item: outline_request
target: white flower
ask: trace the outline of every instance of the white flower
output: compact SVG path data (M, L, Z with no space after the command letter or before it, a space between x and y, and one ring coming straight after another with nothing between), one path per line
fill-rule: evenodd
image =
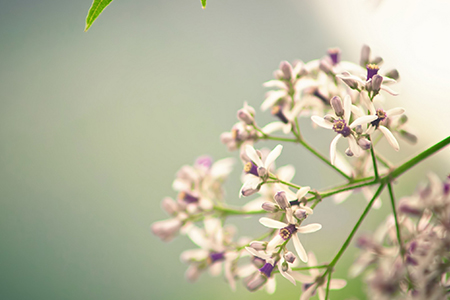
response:
M343 136L347 138L349 143L349 149L346 154L349 155L353 155L357 157L360 155L360 149L355 138L356 133L353 130L356 126L366 124L377 119L377 116L363 116L358 118L348 125L352 110L352 105L350 96L348 94L344 99L344 104L342 108L342 100L338 97L334 97L331 101L333 109L336 115L332 116L328 115L323 118L316 116L312 116L311 119L318 125L324 128L333 130L338 134L332 141L330 145L330 161L334 166L336 155L336 148L338 140Z
M296 223L286 223L274 220L269 218L264 217L259 219L259 222L263 225L270 228L280 229L278 234L268 243L267 247L267 251L270 252L285 241L292 238L293 243L299 257L303 262L307 262L308 258L305 250L301 243L297 233L310 233L315 232L321 229L322 225L317 223L301 226Z
M399 145L397 141L391 131L386 127L380 124L388 118L402 115L405 111L405 109L400 107L391 109L385 111L381 108L376 109L374 105L366 96L361 97L362 102L367 108L370 111L371 115L376 115L377 119L371 122L369 126L365 132L365 134L372 134L376 130L380 130L387 140L390 145L397 151L399 150Z
M259 190L261 182L262 183L267 179L269 172L271 166L281 153L283 147L282 145L278 145L269 153L264 162L263 162L253 146L247 144L244 151L250 160L245 166L244 169L248 175L245 179L245 181L239 193L239 196L248 196L255 193Z

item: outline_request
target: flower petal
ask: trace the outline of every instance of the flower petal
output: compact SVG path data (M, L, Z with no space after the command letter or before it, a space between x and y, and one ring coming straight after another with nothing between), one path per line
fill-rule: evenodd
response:
M259 167L263 166L263 164L254 147L250 145L246 145L246 148L245 148L247 156Z
M279 167L278 169L276 173L277 173L278 178L279 178L285 181L291 181L295 174L295 167L292 165L285 165L287 166Z
M279 156L280 155L283 148L283 146L279 144L270 152L265 161L264 167L265 165L266 169L269 169L271 165Z
M288 272L284 272L282 268L281 263L278 263L278 268L282 276L287 279L293 284L296 285L296 281Z
M386 138L389 144L397 151L399 151L399 145L397 141L389 129L381 125L378 128L384 135Z
M309 186L305 186L303 187L302 187L298 190L296 194L297 198L298 199L300 200L302 198L310 191L310 187Z
M365 116L358 118L352 122L349 126L349 127L353 129L354 128L359 125L361 125L369 123L377 119L378 117L375 115L367 115L369 116Z
M259 219L259 222L263 225L269 228L274 228L279 229L283 228L287 226L287 224L279 221L274 220L270 218L264 217L263 217Z
M399 108L394 108L387 111L386 110L386 115L389 117L397 116L398 115L402 115L405 111L405 109L403 108L397 107Z
M342 135L340 134L338 134L332 141L330 145L330 161L333 166L336 158L336 148L338 140L340 139Z
M261 110L264 111L271 107L281 98L285 97L287 94L285 90L277 90L273 91L270 91L266 94L267 96L261 106Z
M322 227L322 225L317 223L312 223L314 224L310 224L303 226L299 227L297 231L300 233L310 233L315 232L321 229Z
M274 122L272 122L264 126L261 130L264 133L268 135L276 131L281 130L284 128L285 123L278 121Z
M275 87L281 89L287 89L287 87L285 83L279 80L271 80L264 83L263 84L264 87L268 87L273 88Z
M383 90L392 95L395 96L399 95L399 94L388 87L384 85L381 85L381 90Z
M293 234L292 237L292 241L293 239L294 246L299 257L302 261L306 263L308 261L308 257L304 248L301 243L297 234Z
M333 128L333 124L330 122L321 117L317 116L311 116L311 120L315 123L321 127L328 129L332 129Z
M341 289L345 287L347 283L346 280L340 279L332 279L330 282L330 289L336 290L337 289Z
M347 123L349 122L350 117L351 113L352 101L350 95L346 95L344 98L344 118Z
M347 139L349 143L349 147L351 151L355 157L359 157L361 154L361 149L358 145L356 141L356 140L353 135L350 135Z

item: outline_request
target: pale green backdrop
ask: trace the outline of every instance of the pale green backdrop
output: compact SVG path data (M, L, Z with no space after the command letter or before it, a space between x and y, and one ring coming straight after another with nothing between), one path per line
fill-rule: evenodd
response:
M358 60L356 54L366 38L348 41L338 37L330 24L321 20L321 11L304 1L209 0L205 11L197 0L151 1L114 1L86 34L83 23L91 1L30 1L0 1L0 299L251 299L297 299L300 289L279 278L278 293L272 297L263 292L249 293L240 285L233 294L223 279L203 276L198 283L190 284L184 280L185 267L179 260L179 253L195 245L183 237L166 245L152 235L149 228L152 222L166 218L158 203L165 196L176 196L170 185L178 168L202 154L210 154L216 159L231 155L219 141L220 132L229 130L236 120L235 114L245 101L258 108L264 97L263 82L269 80L280 61L300 58L306 61L323 56L328 47L341 46L344 59ZM318 205L315 221L323 223L324 229L303 239L306 249L315 250L321 260L330 260L342 243L364 207L365 201L357 197L338 207L331 204ZM335 174L327 175L325 166L301 149L287 146L280 159L280 165L291 162L297 165L296 182L319 189L329 186L340 178ZM307 131L306 136L325 154L332 135L323 131ZM360 281L355 281L343 292L333 294L335 299L362 298ZM237 169L230 182L228 193L230 202L238 204L239 174ZM390 210L386 202L384 208L371 214L364 225L370 229ZM357 254L353 246L338 265L337 277L346 275L345 265ZM397 155L387 147L387 154L400 160L424 147L420 146ZM414 187L417 181L412 174L399 181L399 187ZM263 231L254 218L240 224L252 224L254 232ZM442 155L430 161L436 163L449 160ZM263 114L262 122L271 121L270 116ZM414 173L423 175L424 168L417 168Z

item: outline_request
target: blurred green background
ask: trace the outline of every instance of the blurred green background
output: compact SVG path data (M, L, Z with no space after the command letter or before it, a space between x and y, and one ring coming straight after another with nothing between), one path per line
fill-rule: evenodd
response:
M389 57L391 66L405 66L404 51L398 54L393 50L408 46L402 40L388 47L376 41L371 33L354 35L345 30L347 16L339 14L324 1L262 1L210 0L205 11L197 0L173 1L113 1L88 32L84 33L84 20L91 1L0 1L0 299L253 299L298 298L300 289L280 277L277 294L271 296L262 291L249 294L241 284L234 294L222 279L204 276L194 285L184 280L185 266L179 260L179 253L195 246L183 236L166 245L151 234L149 227L152 222L166 218L159 204L164 196L176 196L170 185L180 165L192 163L198 155L210 154L217 159L231 155L219 141L220 132L228 131L236 121L236 112L246 100L258 110L266 90L260 85L269 79L281 60L301 59L307 61L323 56L329 47L340 46L345 60L358 61L359 50L363 43L375 42L376 54ZM426 137L421 144L413 147L401 142L401 154L386 147L386 155L399 162L448 135L449 106L431 105L428 99L413 96L431 86L415 84L413 71L403 78L403 97L393 100L391 107L413 105L412 115L420 118L410 121ZM313 221L323 223L323 231L303 237L306 249L314 250L321 261L329 261L335 254L366 204L359 195L337 207L332 203L319 205ZM335 184L339 177L306 152L293 145L286 146L278 165L292 163L297 166L296 182L319 189ZM429 168L434 168L441 177L448 172L449 151L445 150L400 179L396 190L399 196L409 193ZM349 288L332 294L334 299L362 299L364 288L358 279L349 283ZM324 131L306 131L305 136L325 154L333 135ZM230 203L241 204L238 198L240 164L227 186ZM372 229L390 211L386 202L381 210L372 212L361 231ZM352 246L338 265L336 278L346 277L346 266L358 253ZM445 88L443 77L432 71L435 86ZM263 231L254 218L238 222ZM445 94L433 86L433 100L445 100ZM360 13L380 13L369 2ZM268 114L259 113L261 125L272 120ZM422 65L421 75L431 67ZM364 30L356 21L351 25ZM432 109L431 117L423 114Z

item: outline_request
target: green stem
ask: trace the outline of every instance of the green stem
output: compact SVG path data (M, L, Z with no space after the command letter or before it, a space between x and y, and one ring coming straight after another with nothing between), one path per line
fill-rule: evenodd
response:
M378 180L379 178L377 163L375 154L374 149L372 144L370 148L372 159L374 171L374 172L375 179L373 180Z
M391 203L392 209L394 217L396 229L396 232L399 245L402 257L404 257L405 252L402 241L401 237L400 228L398 221L397 213L396 211L396 207L394 195L391 182L387 184Z
M294 271L299 271L304 270L317 269L328 268L328 265L324 264L326 265L321 265L305 267L295 267L291 269Z
M400 166L393 171L391 172L390 176L393 180L394 179L398 177L405 172L423 160L427 158L445 147L449 144L450 144L450 136L448 136L448 137L427 149L411 159Z
M373 197L366 207L359 219L353 228L350 234L332 261L329 265L327 272L331 272L331 271L345 251L349 245L352 239L356 233L366 216L370 210L374 202L378 197L381 193L386 183L383 181L380 185Z
M326 290L325 300L328 300L329 294L330 285L331 277L332 272L330 272L332 271L328 272L328 276Z
M351 178L353 177L349 176L337 167L334 165L325 157L317 151L307 143L303 140L302 139L298 141L303 146L309 151L332 168L335 170L348 180L350 181L353 179Z
M220 206L215 206L212 208L216 211L222 212L223 214L228 215L250 215L263 214L267 213L267 212L263 210L255 211L249 211L234 209L224 207Z
M262 137L259 139L273 140L277 141L292 142L297 142L297 139L287 138L271 136L266 135Z

